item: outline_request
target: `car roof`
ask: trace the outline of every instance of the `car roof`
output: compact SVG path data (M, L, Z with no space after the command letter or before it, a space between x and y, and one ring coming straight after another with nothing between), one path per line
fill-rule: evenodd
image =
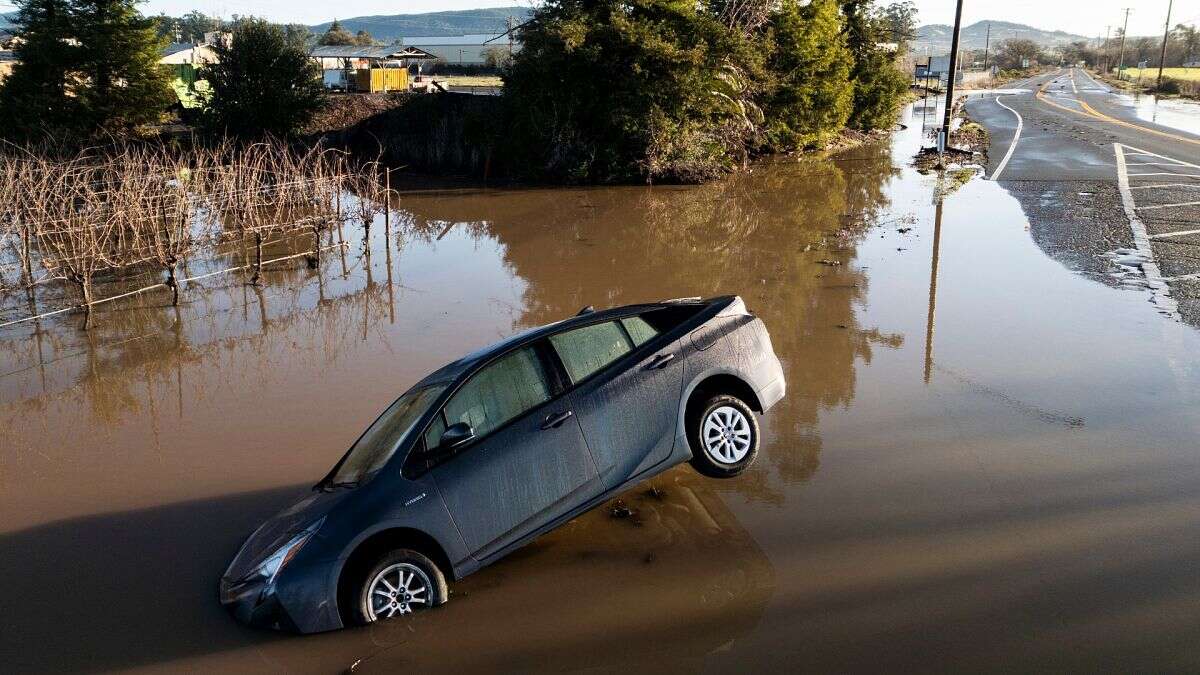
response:
M538 338L577 326L635 313L674 306L687 305L707 306L724 300L730 300L734 296L721 296L702 300L690 298L686 299L626 305L602 310L583 311L569 318L524 330L478 350L440 368L422 379L418 386L450 382L475 366L519 344L534 341Z

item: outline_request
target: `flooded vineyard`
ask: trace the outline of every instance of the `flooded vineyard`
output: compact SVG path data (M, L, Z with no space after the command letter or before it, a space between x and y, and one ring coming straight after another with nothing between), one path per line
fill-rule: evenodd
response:
M954 189L908 166L920 133L914 125L891 141L821 158L761 165L748 175L709 185L559 189L416 189L394 177L388 207L364 215L371 225L320 232L326 251L313 261L263 267L255 284L245 271L185 281L177 302L161 289L97 306L84 332L80 314L68 313L0 328L0 573L7 582L0 651L13 671L182 670L335 672L524 671L874 669L1184 668L1200 662L1192 637L1200 626L1200 460L1197 456L1200 342L1191 328L1162 319L1141 290L1114 288L1049 257L1032 241L1020 203L993 183L975 179ZM447 606L369 628L300 637L244 628L223 612L216 599L216 581L243 539L263 518L306 492L397 393L442 364L518 330L573 315L580 307L735 293L764 320L786 371L789 395L763 419L764 447L756 465L739 478L716 482L680 466L621 497L629 511L599 507L501 562L455 584ZM239 243L222 242L182 277L253 262ZM296 231L274 245L276 257L313 250L312 234ZM27 316L27 293L18 288L4 307L5 321ZM37 312L69 303L64 297L39 289ZM81 594L63 604L64 579Z

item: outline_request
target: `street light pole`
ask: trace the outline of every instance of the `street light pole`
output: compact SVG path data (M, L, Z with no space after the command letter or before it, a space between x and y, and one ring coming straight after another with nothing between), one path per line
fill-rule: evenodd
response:
M949 65L948 82L943 123L938 142L938 151L943 151L948 143L952 114L955 79L957 70L963 0L957 0L955 20L953 31Z
M1173 4L1173 0L1169 0L1167 15L1165 24L1164 33L1160 55L1160 61L1156 86L1156 90L1161 91L1166 48L1170 30L1170 18Z
M1131 12L1131 8L1125 8L1125 18L1120 41L1120 53L1117 72L1118 79L1122 79L1124 50L1129 14Z

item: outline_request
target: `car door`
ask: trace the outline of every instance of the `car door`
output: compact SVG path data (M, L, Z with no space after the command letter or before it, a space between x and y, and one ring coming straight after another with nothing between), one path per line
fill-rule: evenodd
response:
M606 489L619 485L631 477L667 460L674 446L679 400L682 388L683 364L675 360L681 346L677 340L649 349L660 340L657 330L639 317L632 316L565 331L550 337L549 341L574 387L570 393L571 403L599 469L601 481ZM639 355L632 361L614 365L635 349Z
M477 437L432 470L434 480L469 549L480 560L599 493L598 473L577 419L567 406L567 398L554 398L558 390L556 373L547 367L546 346L522 347L501 357L477 372L451 396L425 435L426 447L437 448L446 426L465 421L473 427Z

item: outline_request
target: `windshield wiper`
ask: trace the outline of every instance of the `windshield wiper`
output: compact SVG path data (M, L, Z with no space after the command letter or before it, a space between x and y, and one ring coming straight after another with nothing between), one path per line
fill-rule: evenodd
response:
M360 481L355 480L353 481L331 482L321 482L314 486L314 490L319 490L323 492L331 492L336 489L342 488L351 489L358 487Z

